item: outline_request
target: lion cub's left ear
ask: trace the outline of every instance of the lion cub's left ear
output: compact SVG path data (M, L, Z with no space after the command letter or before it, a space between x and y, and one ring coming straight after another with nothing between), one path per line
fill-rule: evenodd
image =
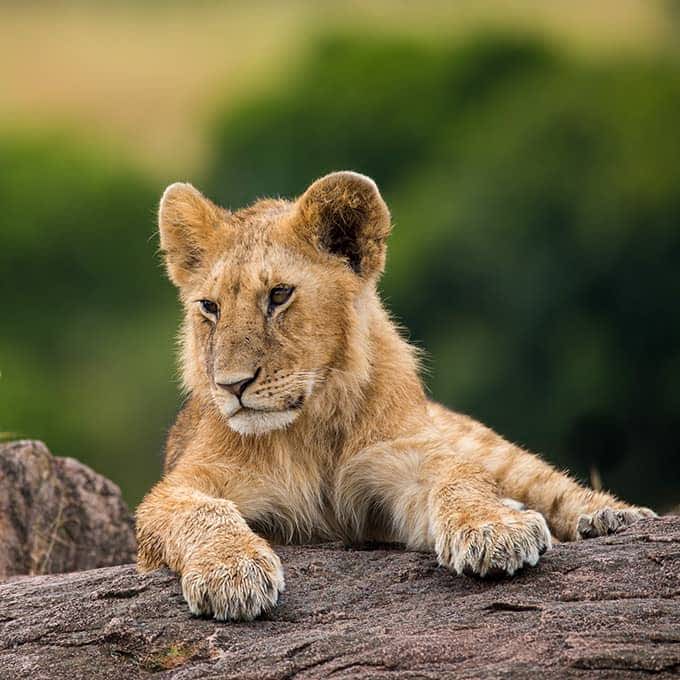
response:
M391 221L389 211L374 181L368 177L354 172L345 171L330 174L314 182L298 201L298 227L319 248L344 259L359 276L368 279L381 274L385 263L386 241L391 229Z
M169 278L178 287L185 285L202 266L219 228L222 223L223 210L204 197L192 184L178 182L171 185L166 189L161 199L159 210L159 228L161 249L164 255Z

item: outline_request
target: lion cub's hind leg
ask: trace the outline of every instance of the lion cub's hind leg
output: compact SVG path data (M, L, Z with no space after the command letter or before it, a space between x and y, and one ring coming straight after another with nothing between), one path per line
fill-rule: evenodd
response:
M464 456L467 461L481 464L491 475L498 488L500 495L519 502L543 515L547 521L553 535L561 541L571 541L611 534L630 525L643 518L656 517L655 513L648 508L632 506L603 491L586 488L565 473L556 469L541 458L508 442L490 429L468 418L432 405L431 412L439 427L447 433L452 448Z
M553 534L560 540L569 541L608 535L625 528L644 518L655 517L655 513L648 508L632 506L605 492L585 488L566 474L555 469L540 458L498 438L491 454L484 457L485 465L494 477L503 495L507 495L542 513L546 518Z
M641 519L646 518L657 517L656 513L650 509L633 507L625 508L619 508L605 507L589 514L584 514L579 517L576 529L578 538L592 538L614 533L633 524Z

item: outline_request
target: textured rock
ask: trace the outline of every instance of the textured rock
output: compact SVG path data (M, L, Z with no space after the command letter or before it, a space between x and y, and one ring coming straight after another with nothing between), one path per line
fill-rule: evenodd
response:
M336 545L278 548L287 574L287 589L277 610L264 620L232 625L189 616L175 577L165 570L139 577L131 565L63 575L28 578L0 585L0 677L4 680L19 678L145 678L151 676L188 680L196 678L448 678L615 678L670 677L680 672L680 516L641 522L621 534L574 544L560 544L535 567L513 578L489 582L455 577L436 565L431 556L382 547L371 550L349 550Z
M19 441L0 445L0 579L23 574L40 574L66 572L127 563L135 559L135 542L132 518L115 484L74 459L53 457L41 441Z

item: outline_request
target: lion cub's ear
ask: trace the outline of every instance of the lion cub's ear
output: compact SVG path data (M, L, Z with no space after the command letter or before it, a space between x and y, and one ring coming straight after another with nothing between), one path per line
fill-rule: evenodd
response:
M349 266L362 278L371 278L381 273L385 262L386 240L392 227L389 211L374 181L368 177L354 172L345 171L332 173L314 182L298 201L298 218L296 226L321 249L346 260Z
M171 185L166 189L161 199L159 210L159 228L161 249L164 255L169 278L178 287L185 285L202 265L206 255L215 238L222 221L221 217L225 211L211 202L190 184L177 182Z

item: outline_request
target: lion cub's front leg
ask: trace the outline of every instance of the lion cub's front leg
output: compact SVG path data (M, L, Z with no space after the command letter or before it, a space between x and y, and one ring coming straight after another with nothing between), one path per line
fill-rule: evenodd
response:
M285 585L280 560L265 540L252 532L234 504L227 500L214 498L201 492L162 481L145 498L137 510L138 566L142 572L157 568L165 564L180 575L183 594L191 612L196 615L208 615L220 620L251 620L274 607Z
M511 575L526 565L536 565L541 555L551 547L551 535L545 519L541 514L532 510L517 509L517 504L504 501L499 495L495 484L486 471L474 464L449 462L443 475L431 490L429 498L429 511L435 551L440 563L458 574L472 574L484 577L505 574Z
M339 515L359 537L370 533L370 518L376 507L382 509L376 521L383 525L388 540L404 543L410 549L435 551L440 563L455 572L485 576L514 573L526 564L535 565L540 555L551 547L551 536L545 519L541 514L504 498L489 471L479 465L441 451L446 448L416 435L365 449L347 461L337 475L336 504Z

